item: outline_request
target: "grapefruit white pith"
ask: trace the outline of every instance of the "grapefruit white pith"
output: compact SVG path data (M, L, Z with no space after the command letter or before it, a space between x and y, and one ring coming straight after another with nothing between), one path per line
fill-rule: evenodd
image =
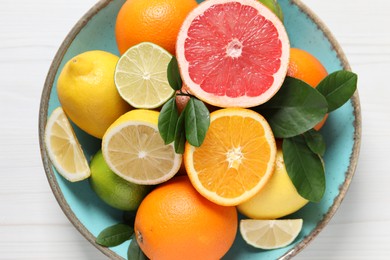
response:
M177 39L176 55L183 80L193 94L203 101L219 107L252 107L268 101L280 88L285 78L289 59L289 40L284 26L277 16L266 7L257 1L251 0L209 0L202 3L189 13L182 26Z

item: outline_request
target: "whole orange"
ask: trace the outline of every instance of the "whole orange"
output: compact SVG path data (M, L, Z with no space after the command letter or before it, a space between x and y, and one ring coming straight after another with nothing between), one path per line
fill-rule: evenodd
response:
M290 48L290 58L289 65L287 73L287 76L293 77L301 80L305 82L311 86L315 88L328 74L327 70L325 68L319 60L315 56L308 52L304 50L297 48ZM324 124L329 114L326 114L323 120L314 127L314 129L319 130Z
M127 0L123 5L120 10L117 17L115 31L118 48L120 53L123 54L129 47L145 41L154 43L164 48L172 54L174 54L177 35L182 24L186 16L193 8L197 6L197 2L193 0Z
M178 176L159 186L146 196L146 197L141 203L136 215L134 228L137 241L142 250L150 259L167 260L180 260L184 259L189 260L193 259L212 260L220 259L229 249L233 244L237 231L238 220L236 208L216 205L203 197L194 189L187 176Z

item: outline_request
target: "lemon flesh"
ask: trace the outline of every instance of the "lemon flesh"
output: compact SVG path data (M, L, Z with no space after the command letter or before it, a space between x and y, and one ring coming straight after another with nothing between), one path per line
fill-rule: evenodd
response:
M282 149L278 147L274 172L270 179L262 189L253 197L247 201L241 204L237 207L242 214L250 218L257 219L276 219L290 214L298 210L307 204L308 201L299 195L296 189L288 175L284 163Z
M160 106L173 96L174 90L170 87L167 76L167 71L168 65L172 58L171 54L157 45L147 42L143 42L128 49L120 58L116 67L115 74L115 83L119 93L123 99L127 101L130 105L136 108L144 108L148 109L152 108L156 108Z
M302 228L303 219L291 219L269 220L264 220L244 219L240 221L240 231L243 238L247 243L257 248L266 249L272 249L281 248L286 246L292 243L299 234Z
M109 128L103 137L102 142L102 150L104 158L111 169L118 175L128 181L138 184L147 184L152 185L161 183L173 177L180 169L182 158L180 154L176 154L172 143L167 145L163 141L158 130L158 120L159 112L141 109L135 109L128 112L116 120Z
M69 181L74 182L86 179L90 176L90 169L87 161L71 125L62 108L58 107L51 114L47 122L45 130L45 146L50 159L59 174Z

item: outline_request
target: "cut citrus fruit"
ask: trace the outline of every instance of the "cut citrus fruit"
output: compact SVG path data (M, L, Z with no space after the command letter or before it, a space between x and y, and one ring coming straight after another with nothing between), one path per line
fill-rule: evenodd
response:
M214 111L210 115L210 126L208 130L204 141L200 147L196 147L192 146L187 142L185 147L184 162L187 173L194 187L204 196L215 203L221 205L230 206L237 205L253 197L267 182L273 172L277 150L274 137L271 128L265 119L259 114L251 110L242 108L227 108Z
M90 168L80 145L69 121L62 108L63 107L57 107L52 113L48 119L45 130L45 143L48 154L51 161L58 172L61 175L66 179L72 182L80 181L89 177L90 175Z
M299 234L302 228L303 219L289 219L267 220L243 219L240 222L240 231L243 238L247 243L257 248L266 249L274 249L284 247L292 243Z
M130 105L136 108L155 108L160 106L168 100L174 94L174 90L170 86L167 77L167 68L172 56L171 54L159 46L148 42L143 42L128 49L119 59L115 72L115 83L119 93L123 99L127 101Z
M134 109L121 116L111 125L103 137L102 142L102 153L107 164L114 173L128 181L138 184L157 184L166 181L175 175L178 171L180 167L182 159L181 155L175 153L174 144L165 145L158 130L158 120L159 112L141 109Z
M290 46L288 36L282 23L278 17L265 6L257 1L249 0L210 0L202 3L190 12L183 24L179 33L176 46L176 55L183 80L193 94L203 101L219 107L251 107L262 104L271 98L281 87L287 72Z

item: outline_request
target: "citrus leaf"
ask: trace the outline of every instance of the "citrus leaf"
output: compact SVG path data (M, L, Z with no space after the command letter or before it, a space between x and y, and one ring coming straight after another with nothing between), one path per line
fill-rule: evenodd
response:
M189 143L194 146L199 147L203 142L210 124L210 114L207 108L204 103L195 97L191 96L191 97L187 104L184 112L185 114L185 128L186 138Z
M311 129L303 134L303 135L308 146L312 151L313 152L322 156L324 155L326 149L326 145L322 135L317 131L313 129Z
M324 79L320 82L316 89L325 97L328 103L328 113L333 111L341 106L349 100L352 96L356 90L357 86L357 78L358 80L357 74L352 72L344 70L340 70L330 74Z
M322 120L327 112L328 108L327 102L323 95L313 88L304 82L295 78L287 77L283 85L276 95L263 105L253 108L265 117L269 123L276 138L286 138L295 136L303 133L309 130Z
M159 115L158 122L158 128L161 136L165 143L166 144L168 144L174 141L175 137L175 131L178 118L178 110L177 108L175 96L174 96L165 103L162 108Z
M177 123L175 133L175 140L174 142L175 152L179 154L183 154L186 140L185 129L185 109L180 115L178 120Z
M282 144L283 156L287 172L296 189L301 196L312 202L319 202L322 198L324 194L326 185L325 180L325 175L324 166L321 157L309 148L306 143L303 136L299 135L294 137L284 139Z
M133 228L128 225L119 223L109 227L105 229L101 232L100 233L96 239L96 243L103 246L109 247L113 247L121 244L127 240L129 240L131 236L134 232Z
M182 86L182 80L180 74L178 65L177 60L175 56L174 55L168 65L167 71L167 75L168 81L172 89L176 90L180 90Z
M142 251L135 237L133 235L127 253L127 259L130 260L148 260L148 259Z

